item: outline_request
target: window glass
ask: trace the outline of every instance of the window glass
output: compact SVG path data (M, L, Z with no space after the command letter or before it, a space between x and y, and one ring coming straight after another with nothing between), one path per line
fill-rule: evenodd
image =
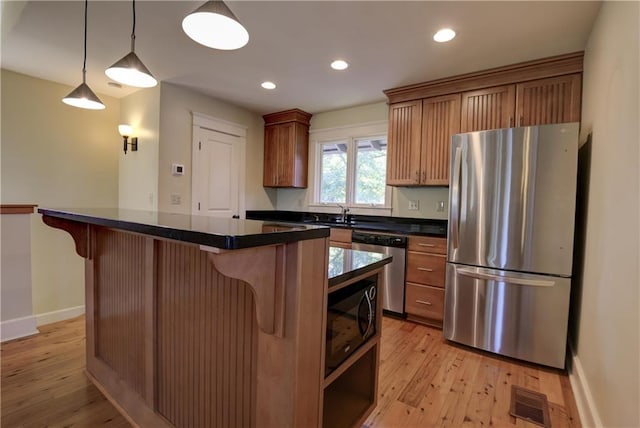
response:
M359 139L355 140L356 148L355 183L354 202L357 204L366 204L385 205L387 143L386 138L379 137L375 138Z
M347 142L343 141L324 143L322 145L320 196L320 202L325 203L346 203L347 171Z

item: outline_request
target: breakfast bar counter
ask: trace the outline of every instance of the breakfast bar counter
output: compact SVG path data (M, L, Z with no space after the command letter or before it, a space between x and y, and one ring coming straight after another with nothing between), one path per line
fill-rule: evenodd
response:
M87 375L134 426L153 427L187 426L200 427L318 427L323 426L323 403L326 383L324 362L327 301L329 286L329 227L116 209L40 209L44 223L52 227L64 230L73 237L77 254L85 258L85 279ZM388 260L374 256L370 261L355 268L358 275L378 272ZM341 280L352 281L347 268Z

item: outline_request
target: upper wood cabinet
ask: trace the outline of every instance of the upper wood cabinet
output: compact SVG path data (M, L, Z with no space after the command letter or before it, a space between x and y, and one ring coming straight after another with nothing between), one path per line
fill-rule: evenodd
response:
M462 93L461 132L471 132L475 131L509 127L513 125L514 110L515 102L515 89L514 85L501 86Z
M383 91L389 99L389 126L387 164L387 184L398 186L448 185L450 156L449 152L451 136L457 133L512 127L580 121L581 81L583 62L583 52L569 54L536 60L392 89Z
M548 124L580 121L581 97L581 76L579 73L570 75L524 82L516 85L516 112L517 126L541 125Z
M452 134L460 133L460 94L449 95L411 102L390 105L390 116L387 155L387 184L401 186L430 185L447 185L449 178L449 147Z
M387 184L402 186L420 184L420 160L421 138L422 108L422 100L390 105L387 153Z
M461 132L460 127L461 97L460 93L438 97L423 99L422 144L421 164L422 176L421 185L442 185L447 186L449 182L450 154L451 136Z
M284 187L307 188L308 156L308 133L311 114L298 109L264 115L265 124L264 139L264 158L263 187Z

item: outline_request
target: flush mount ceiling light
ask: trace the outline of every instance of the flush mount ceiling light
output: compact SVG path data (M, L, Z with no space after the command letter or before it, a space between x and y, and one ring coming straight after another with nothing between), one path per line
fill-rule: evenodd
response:
M272 90L276 88L276 84L272 82L268 81L266 81L261 84L262 88L270 90Z
M216 49L225 50L231 50L238 49L246 45L249 40L249 35L247 31L223 1L208 1L183 19L182 26L184 32L193 40L205 46Z
M331 68L335 70L344 70L348 68L350 66L349 65L346 61L342 60L336 60L331 63Z
M434 34L433 39L437 42L444 43L442 42L447 42L451 40L456 37L456 33L453 29L445 28L440 30Z
M136 23L135 4L135 0L132 1L133 13L133 25L131 37L131 52L104 71L106 75L117 82L134 87L147 88L157 86L157 81L135 53L135 29Z
M87 16L88 0L85 0L84 25L84 50L82 76L82 84L80 85L64 98L61 100L66 104L76 107L95 110L105 109L105 106L86 83L86 55L87 33Z

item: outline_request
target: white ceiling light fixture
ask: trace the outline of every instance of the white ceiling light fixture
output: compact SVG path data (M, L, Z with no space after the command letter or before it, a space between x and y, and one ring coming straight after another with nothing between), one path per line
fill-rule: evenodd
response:
M157 86L157 81L148 69L142 62L135 53L135 29L136 23L135 0L132 1L133 15L133 25L131 37L131 52L115 63L105 71L106 75L117 82L134 87L147 88Z
M344 70L348 68L350 66L349 65L346 61L342 60L336 60L331 63L331 68L335 70Z
M76 107L87 109L98 110L105 109L105 105L101 101L89 87L86 83L86 56L87 34L87 18L88 0L85 0L84 25L84 50L83 59L82 80L82 84L61 100L66 104Z
M265 89L272 90L276 88L276 84L272 82L268 81L266 81L261 84L261 87Z
M456 32L453 30L449 28L445 28L440 30L434 34L433 39L437 42L443 43L451 40L456 37Z
M183 19L182 24L183 31L193 40L205 46L216 49L225 50L233 50L238 49L246 45L249 40L249 34L233 13L226 5L223 1L208 1Z

